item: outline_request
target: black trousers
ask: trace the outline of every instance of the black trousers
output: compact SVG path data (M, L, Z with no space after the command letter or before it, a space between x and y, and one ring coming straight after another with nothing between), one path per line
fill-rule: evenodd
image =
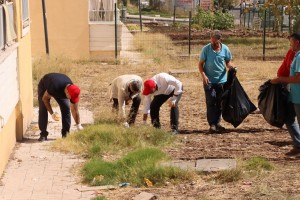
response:
M211 125L217 125L221 120L221 113L222 115L221 105L223 90L223 84L209 84L205 86L204 87L205 95L206 99L207 115L207 120L210 126Z
M42 100L43 94L44 94L46 90L43 85L42 81L41 81L38 86L38 91L39 111L38 124L41 132L40 135L44 137L48 136L47 128L48 122L48 112L44 103ZM62 127L61 132L62 136L66 136L70 129L71 123L70 103L69 99L67 98L54 98L57 102L60 108L61 113Z
M154 127L159 128L161 127L159 116L160 107L171 97L173 96L174 92L174 90L172 93L168 95L164 95L164 94L154 96L154 97L150 105L150 111L151 123L152 123ZM170 111L170 123L171 129L176 130L178 130L179 118L179 111L178 104L181 98L182 94L182 93L178 95L175 107L172 107Z
M136 117L138 113L139 107L141 102L141 98L140 95L137 95L136 97L132 99L132 103L129 114L127 119L127 123L131 125L135 123ZM117 98L113 98L113 109L117 111L118 111L119 107L119 103Z

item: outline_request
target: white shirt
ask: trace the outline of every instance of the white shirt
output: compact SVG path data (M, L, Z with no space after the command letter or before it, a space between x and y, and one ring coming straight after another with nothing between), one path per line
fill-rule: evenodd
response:
M110 94L110 98L114 98L118 99L119 109L119 116L125 118L126 118L125 107L125 101L130 99L130 93L128 90L129 84L133 81L139 81L141 86L140 90L141 92L142 88L143 82L141 77L136 75L121 75L113 80L111 86ZM137 94L131 97L132 98L133 98L138 95Z
M157 90L153 93L148 95L145 95L144 102L144 114L148 114L150 111L151 97L154 96L163 94L165 95L169 95L174 89L174 95L178 95L182 93L182 82L181 82L173 76L166 73L160 73L150 78L153 80L154 80L157 86Z

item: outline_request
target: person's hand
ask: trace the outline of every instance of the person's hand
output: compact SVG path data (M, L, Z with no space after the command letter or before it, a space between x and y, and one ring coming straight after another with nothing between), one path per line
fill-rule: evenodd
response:
M58 113L56 112L55 112L51 115L53 120L55 121L59 121L60 119L60 117Z
M177 97L176 96L172 96L174 97L169 98L169 106L171 107L175 107L177 101Z
M202 76L203 85L208 85L209 84L209 80L207 76L203 73Z
M76 124L76 127L78 131L83 130L83 126L80 124Z
M125 105L129 105L131 101L131 99L127 99L126 101L125 99Z
M129 128L130 127L128 123L129 122L124 122L123 125L124 126L127 128Z
M280 82L278 77L273 79L272 80L271 78L270 83L275 84L281 83Z

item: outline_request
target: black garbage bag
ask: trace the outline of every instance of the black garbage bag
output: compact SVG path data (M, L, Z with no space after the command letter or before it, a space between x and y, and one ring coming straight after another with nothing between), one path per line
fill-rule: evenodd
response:
M227 122L231 123L235 128L241 124L242 122L249 114L257 109L255 105L252 103L247 95L244 90L236 76L236 69L233 68L228 71L228 76L227 81L224 85L224 92L222 96L222 118Z
M269 80L259 87L259 89L260 93L258 97L258 106L261 114L262 114L264 118L270 125L275 126L280 128L284 125L288 110L287 111L288 105L288 97L289 93L286 88L285 85L281 84L271 84Z

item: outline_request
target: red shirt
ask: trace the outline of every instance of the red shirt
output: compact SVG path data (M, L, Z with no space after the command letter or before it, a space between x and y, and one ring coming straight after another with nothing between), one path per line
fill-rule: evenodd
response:
M277 76L280 77L288 77L290 74L290 67L292 62L295 55L295 52L291 49L290 48L286 55L282 63L277 72Z

